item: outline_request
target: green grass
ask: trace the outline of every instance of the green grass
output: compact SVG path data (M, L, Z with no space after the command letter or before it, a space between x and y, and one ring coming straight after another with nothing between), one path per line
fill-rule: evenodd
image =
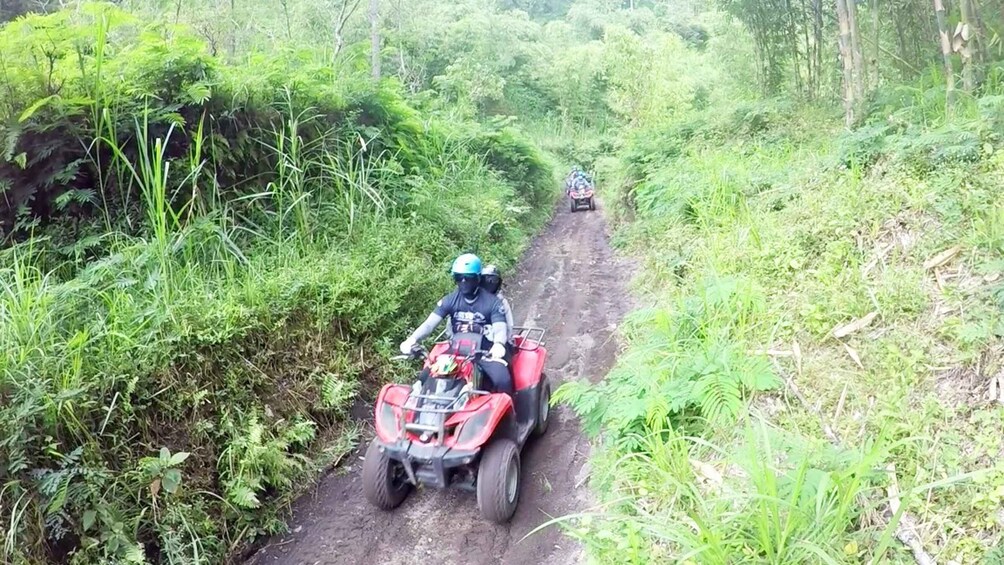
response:
M879 517L886 507L887 466L894 464L906 511L918 520L918 532L927 550L940 561L979 562L1004 538L999 505L1001 436L997 433L1004 409L986 400L987 381L1000 367L998 281L985 275L999 273L999 193L988 190L1000 177L997 154L985 154L977 161L949 156L921 169L895 136L870 167L839 165L845 143L835 122L809 109L752 133L731 126L729 111L716 107L694 120L697 129L643 124L606 174L621 181L607 187L607 197L633 206L614 240L644 265L635 285L656 304L626 325L627 350L605 381L597 386L567 388L561 392L602 441L593 481L607 505L602 513L573 527L598 562L645 563L654 557L685 562L855 563L884 556L896 563L912 560ZM740 400L721 422L687 399L694 397L692 360L699 359L704 379L727 367L743 385L722 397ZM707 280L740 280L758 307L726 303L724 318L697 318L698 334L680 333L681 320L695 320L689 305L707 303ZM750 384L766 375L791 377L807 401L771 393ZM839 340L832 330L876 311L872 324ZM962 251L934 271L923 263L956 244ZM818 414L842 441L835 451L827 446ZM727 422L748 420L752 412L770 423L738 426L739 433ZM652 150L670 151L664 160L645 158ZM930 141L934 155L953 140ZM711 463L710 480L692 460ZM772 350L769 361L756 352Z

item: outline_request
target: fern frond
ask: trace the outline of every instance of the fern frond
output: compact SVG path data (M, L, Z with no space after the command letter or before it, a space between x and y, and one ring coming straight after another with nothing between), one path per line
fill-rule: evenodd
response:
M739 379L730 375L717 372L703 375L695 384L694 393L704 417L710 421L719 422L734 419L738 414L742 406L741 390Z

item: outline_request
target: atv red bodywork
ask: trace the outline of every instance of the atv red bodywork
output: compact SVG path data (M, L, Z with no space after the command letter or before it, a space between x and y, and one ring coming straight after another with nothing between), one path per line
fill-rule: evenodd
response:
M542 344L543 330L517 328L512 366L515 395L478 390L480 373L472 356L456 353L456 343L441 342L436 344L425 360L425 368L431 368L439 356L455 355L456 368L451 375L438 375L437 386L450 387L445 394L415 394L408 385L386 384L378 394L375 413L376 436L366 457L380 458L380 469L372 464L371 474L380 476L367 477L364 465L364 489L373 504L390 509L404 499L384 496L404 480L409 485L444 487L454 484L478 490L480 505L483 493L478 485L483 450L500 451L495 444L508 442L521 449L531 435L539 435L545 430L549 416L550 386L543 372L547 351ZM403 474L394 484L387 478L398 466ZM508 519L508 511L485 516L497 521ZM515 501L510 501L511 510L515 510Z
M587 189L583 190L572 190L568 193L570 200L570 211L575 212L582 207L584 207L590 210L595 210L594 193L594 189Z

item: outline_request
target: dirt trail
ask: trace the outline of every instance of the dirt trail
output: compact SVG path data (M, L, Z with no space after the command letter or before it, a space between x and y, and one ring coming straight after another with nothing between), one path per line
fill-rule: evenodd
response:
M522 537L549 519L582 509L587 505L586 462L589 447L571 411L558 407L546 436L530 443L523 453L523 483L518 511L508 526L498 526L485 522L478 513L474 494L455 489L414 491L398 510L384 513L370 506L362 495L360 477L362 451L321 480L314 495L304 497L295 506L291 524L292 533L272 540L249 560L247 565L387 564L435 563L445 565L492 564L576 564L584 562L580 548L553 526L521 541ZM627 275L610 248L603 215L593 212L570 213L564 201L548 228L527 250L516 276L507 276L505 290L515 311L516 324L544 327L549 354L545 370L555 385L570 379L600 380L610 368L618 349L613 334L629 306L625 285Z

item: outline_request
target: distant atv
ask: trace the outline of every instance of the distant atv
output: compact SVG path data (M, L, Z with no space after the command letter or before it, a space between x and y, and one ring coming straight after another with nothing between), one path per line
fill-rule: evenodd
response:
M429 355L419 348L403 358L423 359L430 376L420 391L403 384L386 384L378 396L375 415L376 435L366 452L363 468L363 490L370 503L384 510L396 508L404 501L412 487L420 484L442 488L453 485L476 492L479 510L484 518L496 523L504 523L511 519L517 507L521 482L520 452L530 436L541 436L549 426L551 385L542 371L547 353L542 341L544 333L541 329L515 328L517 350L513 357L514 398L504 393L491 393L481 390L482 375L475 361L486 352L476 349L483 338L474 334L455 334L449 342L438 342Z
M573 213L584 207L591 211L595 210L594 193L593 186L578 186L570 188L568 192L570 200L570 209Z

